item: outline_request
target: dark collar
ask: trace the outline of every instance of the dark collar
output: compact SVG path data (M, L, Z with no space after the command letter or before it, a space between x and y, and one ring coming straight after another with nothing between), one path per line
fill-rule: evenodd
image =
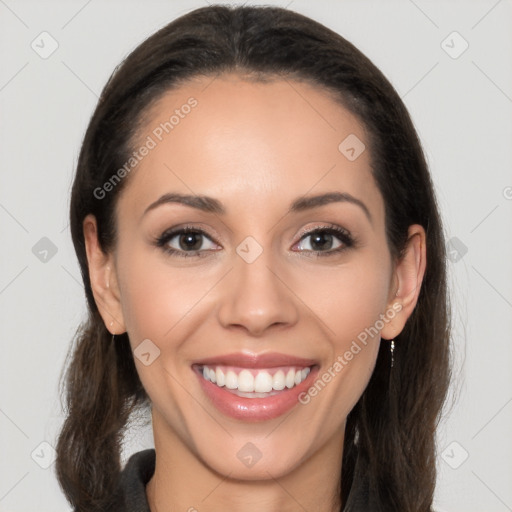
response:
M121 474L119 490L115 512L150 512L145 490L146 485L154 474L156 454L154 449L147 449L136 453L131 456L125 466Z

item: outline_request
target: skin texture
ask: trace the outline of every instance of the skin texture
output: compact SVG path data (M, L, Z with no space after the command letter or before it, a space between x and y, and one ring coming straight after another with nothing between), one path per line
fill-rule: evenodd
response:
M355 117L320 89L307 84L281 80L257 83L233 74L194 80L166 94L151 110L139 138L141 142L192 95L199 104L173 128L137 166L117 202L118 241L113 252L104 255L97 243L95 217L87 216L84 225L92 288L104 322L112 333L128 332L133 349L148 338L160 349L160 356L148 367L135 358L139 375L152 403L152 418L157 457L155 474L146 488L152 511L197 509L204 512L224 509L250 511L339 510L339 488L345 419L364 391L375 364L381 338L392 340L402 329L417 301L426 262L425 232L420 225L410 226L407 250L401 261L392 262L385 236L384 202L371 174L369 149L351 162L337 148L348 135L354 134L368 146L363 128ZM271 421L245 422L221 414L205 396L190 365L199 359L235 352L257 353L277 352L317 360L322 375L360 334L394 306L400 310L307 405L298 404L288 413ZM205 231L200 256L185 258L168 254L154 242L165 230L188 223ZM223 204L226 214L206 213L182 204L164 204L144 214L144 210L166 192L212 196ZM302 236L303 230L337 225L350 232L357 242L340 253L324 254L344 244L334 236L320 257L312 249L312 236ZM336 202L292 214L288 209L294 199L328 192L346 192L366 204L371 221L360 206L347 202ZM250 235L264 251L249 264L235 250ZM249 469L237 457L237 452L249 441L261 451L261 459ZM178 234L168 245L185 251Z

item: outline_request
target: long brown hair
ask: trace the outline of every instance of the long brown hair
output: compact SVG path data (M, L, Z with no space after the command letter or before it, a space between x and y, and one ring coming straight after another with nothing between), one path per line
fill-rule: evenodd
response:
M65 378L66 418L57 443L57 476L68 501L79 511L108 511L121 470L120 455L124 430L131 416L150 402L137 374L126 332L113 343L99 313L91 291L82 224L88 213L97 218L99 242L105 254L115 247L116 237L115 203L128 177L101 199L95 193L129 158L136 133L150 107L162 94L194 77L237 71L258 80L270 76L307 81L335 95L336 99L358 117L368 133L373 175L384 199L386 230L389 249L394 258L400 258L411 223L425 227L427 240L427 267L417 305L401 334L395 338L396 348L391 372L388 343L381 343L375 370L364 393L347 418L342 469L341 499L344 504L353 483L356 461L365 462L367 488L378 511L431 511L436 475L436 451L435 436L450 378L449 315L447 298L444 237L434 191L419 139L403 102L384 75L360 51L338 34L301 14L275 7L241 7L211 6L192 11L162 28L136 48L115 71L103 90L83 140L72 190L70 213L71 232L84 283L89 312L87 321L78 329Z

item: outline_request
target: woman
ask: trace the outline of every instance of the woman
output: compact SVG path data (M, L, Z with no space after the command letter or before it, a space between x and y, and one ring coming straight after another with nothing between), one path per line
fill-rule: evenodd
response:
M341 36L302 15L278 8L211 6L193 11L169 24L140 45L114 73L105 88L85 135L72 191L71 228L89 305L89 318L79 331L67 374L67 416L57 443L59 482L72 506L79 511L122 510L130 511L199 510L431 511L435 480L435 431L449 382L449 335L443 231L431 181L414 126L396 91L370 61ZM150 411L156 448L134 454L121 471L120 454L123 431L133 414Z

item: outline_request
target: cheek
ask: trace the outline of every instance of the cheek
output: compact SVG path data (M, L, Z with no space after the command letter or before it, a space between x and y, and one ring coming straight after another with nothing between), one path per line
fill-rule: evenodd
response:
M215 282L206 272L198 267L194 269L182 269L166 265L165 258L151 256L145 251L141 251L139 255L133 252L125 256L120 252L120 287L122 308L126 327L133 346L147 338L154 340L158 344L166 340L166 344L173 338L172 333L186 316L201 309L196 307L211 287L210 282Z
M126 327L132 348L137 356L137 346L145 340L150 340L159 350L157 357L149 365L142 364L135 358L137 370L143 385L157 408L162 402L180 412L184 405L179 403L179 398L182 394L181 383L184 377L182 363L184 355L183 350L194 327L203 316L203 309L206 303L204 296L215 281L199 269L191 270L170 267L161 255L150 254L145 248L138 253L134 250L123 252L119 249L119 278L122 308Z
M389 289L390 275L387 268L383 268L382 262L376 262L373 257L356 258L348 264L335 267L316 269L309 279L296 279L295 289L297 294L311 310L321 322L328 337L333 340L337 350L341 350L348 340L356 338L362 331L374 325L384 311L386 306Z
M359 399L367 385L374 368L380 343L381 315L385 312L390 280L389 267L383 267L383 261L368 252L364 258L360 256L349 264L337 268L325 269L312 280L300 293L307 298L316 316L321 319L326 335L330 342L330 348L315 383L304 398L304 404L311 400L316 403L316 407L325 408L324 417L330 428L335 429L339 423L350 411ZM318 400L317 396L324 398Z

